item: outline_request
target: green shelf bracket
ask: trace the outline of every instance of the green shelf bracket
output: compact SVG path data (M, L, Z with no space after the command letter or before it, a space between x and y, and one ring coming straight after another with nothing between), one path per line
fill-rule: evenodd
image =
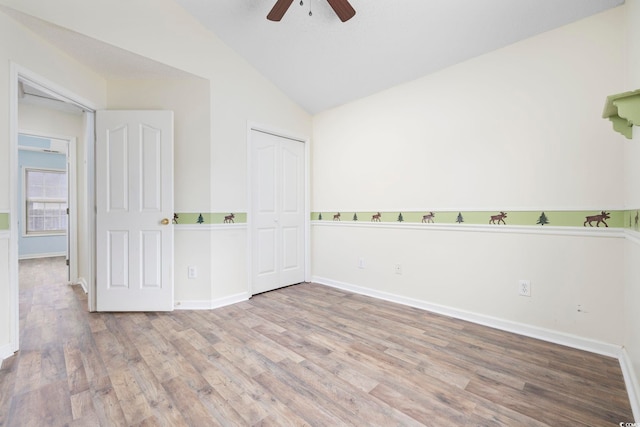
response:
M613 95L607 97L602 117L609 119L612 123L615 131L623 135L628 139L632 139L632 132L633 126L640 126L640 90Z

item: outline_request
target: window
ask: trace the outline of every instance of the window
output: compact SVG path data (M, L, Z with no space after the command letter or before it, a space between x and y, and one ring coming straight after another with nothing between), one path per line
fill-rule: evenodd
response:
M67 175L65 171L34 169L26 168L25 173L25 191L26 215L25 222L27 235L40 234L65 234L67 229Z

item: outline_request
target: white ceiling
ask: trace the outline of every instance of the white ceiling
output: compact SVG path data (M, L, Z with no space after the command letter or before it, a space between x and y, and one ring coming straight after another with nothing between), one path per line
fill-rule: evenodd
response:
M345 23L341 22L325 0L304 0L304 7L295 0L281 22L267 21L266 16L277 0L175 0L311 114L372 94L400 83L412 80L468 59L622 4L623 0L349 0L356 11L355 17ZM314 16L308 16L310 6Z
M357 12L352 20L342 23L325 0L304 0L304 7L295 0L281 22L269 22L266 17L276 0L174 0L207 27L308 112L313 114L417 78L479 55L622 4L621 0L349 0ZM0 9L98 72L111 78L186 77L186 73L5 7ZM309 16L310 6L314 16Z

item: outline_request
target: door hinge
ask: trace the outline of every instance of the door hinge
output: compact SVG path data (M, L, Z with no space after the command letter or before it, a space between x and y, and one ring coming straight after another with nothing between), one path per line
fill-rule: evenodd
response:
M66 210L66 214L69 215L70 214L70 210L68 207Z
M69 259L66 259L66 266L69 266L70 264Z

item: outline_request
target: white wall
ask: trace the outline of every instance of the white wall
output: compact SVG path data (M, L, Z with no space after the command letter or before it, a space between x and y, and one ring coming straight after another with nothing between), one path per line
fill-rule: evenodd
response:
M175 191L174 206L176 212L206 212L211 208L210 195L211 177L210 158L211 146L210 141L211 127L210 85L208 80L195 77L188 79L122 80L110 81L108 85L108 103L110 109L161 109L174 111L174 187Z
M481 232L458 226L458 231L418 225L411 227L382 224L361 223L357 225L336 224L328 220L313 227L313 276L322 282L346 288L358 287L377 296L411 300L418 306L430 306L444 313L478 314L485 317L602 342L621 345L624 333L619 327L623 319L620 303L623 297L623 262L622 241L621 237L595 237L576 235L535 234L530 232ZM519 279L531 280L532 297L528 298L517 295ZM359 258L364 258L365 269L357 268ZM395 264L401 264L402 275L395 274Z
M10 240L9 233L5 231L0 231L0 293L2 297L0 300L0 360L9 356L14 350L12 347L10 340L11 335L9 318L11 311L9 296L9 286L11 278L9 274L9 252Z
M624 206L623 142L601 116L606 96L626 90L625 83L616 77L625 69L625 8L618 8L540 35L405 84L314 116L312 210L319 212L357 211L520 210L581 210L620 209ZM621 233L599 237L584 234L581 227L575 234L498 233L488 229L468 227L460 232L428 227L369 226L323 222L313 224L312 272L315 280L420 302L585 339L621 346L624 340L622 311L624 242ZM532 280L532 298L519 297L516 290L519 278ZM393 274L395 263L402 263L402 276ZM365 269L357 269L358 257L365 257Z
M625 247L625 262L624 315L624 344L635 373L635 391L638 402L637 410L640 411L640 312L638 305L640 298L640 233L629 231L630 238ZM628 64L627 85L623 91L640 90L640 2L636 0L627 0L625 7L627 11L627 26ZM640 209L640 188L638 184L640 180L640 126L633 126L633 141L626 141L625 148L625 193L627 209ZM640 412L635 415L640 418Z
M104 106L106 86L105 80L96 73L64 54L54 49L46 42L42 40L7 16L0 12L0 55L2 66L0 70L0 81L4 82L0 87L0 94L5 102L0 103L0 114L3 132L0 136L0 150L4 151L0 157L0 170L7 174L9 173L9 156L4 150L8 150L9 132L8 124L9 112L9 82L11 62L24 67L86 99L94 101L98 106ZM9 208L9 188L5 185L0 185L0 210ZM8 178L1 181L7 183Z
M609 122L600 119L606 95L624 90L624 83L615 77L624 66L624 8L617 8L596 16L529 39L406 84L317 115L314 119L314 158L312 211L456 209L478 210L511 209L590 209L623 207L622 171L620 167L623 145L610 130Z
M21 131L27 131L57 137L74 137L81 141L84 132L83 125L83 119L80 113L75 114L36 105L20 103L18 113L18 124Z
M623 322L624 344L625 350L631 366L630 380L635 393L636 403L636 411L640 410L640 311L638 308L638 301L640 301L640 239L637 232L629 232L633 237L626 242L625 249L625 283L623 301L621 305L621 310L624 314ZM634 131L640 134L640 128L635 126ZM640 412L636 412L636 420L640 419ZM640 143L640 139L636 137L633 143ZM635 158L640 162L640 158Z

